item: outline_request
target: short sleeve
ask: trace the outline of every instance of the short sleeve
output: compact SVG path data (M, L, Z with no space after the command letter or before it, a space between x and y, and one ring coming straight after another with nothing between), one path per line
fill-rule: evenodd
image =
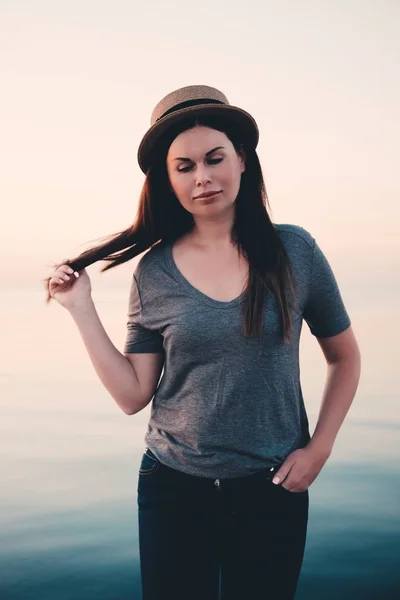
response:
M163 339L159 331L143 326L143 311L138 282L134 274L130 290L128 310L127 333L124 348L124 353L164 353L163 343Z
M303 313L303 316L309 327L312 334L319 338L334 336L346 330L352 324L343 301L335 276L327 259L314 238L313 239L311 276L308 293Z

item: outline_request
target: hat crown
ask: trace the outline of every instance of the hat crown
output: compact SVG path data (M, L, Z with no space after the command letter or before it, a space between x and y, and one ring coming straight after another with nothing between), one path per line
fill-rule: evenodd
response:
M174 90L158 102L152 113L150 127L141 140L137 155L140 168L146 175L151 164L160 141L169 128L190 117L207 116L219 117L229 120L236 127L243 141L256 148L259 137L258 126L253 117L246 111L236 106L232 106L225 95L219 90L213 87L205 85L191 85Z
M152 113L151 118L151 126L164 116L179 109L189 105L202 104L223 104L230 105L227 98L219 89L204 85L191 85L173 91L166 96L157 104Z

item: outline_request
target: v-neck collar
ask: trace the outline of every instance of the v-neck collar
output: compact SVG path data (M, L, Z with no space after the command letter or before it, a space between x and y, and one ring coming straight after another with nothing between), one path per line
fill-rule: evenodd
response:
M194 297L203 302L216 308L224 309L227 308L232 308L238 306L244 299L246 294L244 291L238 296L230 301L220 301L210 297L192 285L181 272L177 266L174 259L172 250L173 246L173 242L168 242L164 248L164 254L166 262L177 281L184 286L187 291Z

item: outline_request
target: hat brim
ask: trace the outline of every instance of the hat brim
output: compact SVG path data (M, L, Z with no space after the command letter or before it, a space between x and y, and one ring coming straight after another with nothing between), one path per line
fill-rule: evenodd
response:
M154 124L145 134L139 146L137 156L139 165L142 171L146 174L151 162L152 151L155 145L170 126L189 116L206 115L219 115L228 117L234 121L242 132L245 139L256 149L259 138L259 132L258 127L253 117L245 111L235 106L222 104L202 104L181 109L164 117Z

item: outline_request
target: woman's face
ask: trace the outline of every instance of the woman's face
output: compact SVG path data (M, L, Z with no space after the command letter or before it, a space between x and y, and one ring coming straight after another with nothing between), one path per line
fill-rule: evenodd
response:
M182 206L195 217L218 215L232 210L239 191L242 173L245 169L244 152L237 153L229 138L223 132L204 126L197 126L179 134L174 140L169 148L167 156L167 169L171 187ZM197 198L202 192L220 192L208 200L204 198Z

